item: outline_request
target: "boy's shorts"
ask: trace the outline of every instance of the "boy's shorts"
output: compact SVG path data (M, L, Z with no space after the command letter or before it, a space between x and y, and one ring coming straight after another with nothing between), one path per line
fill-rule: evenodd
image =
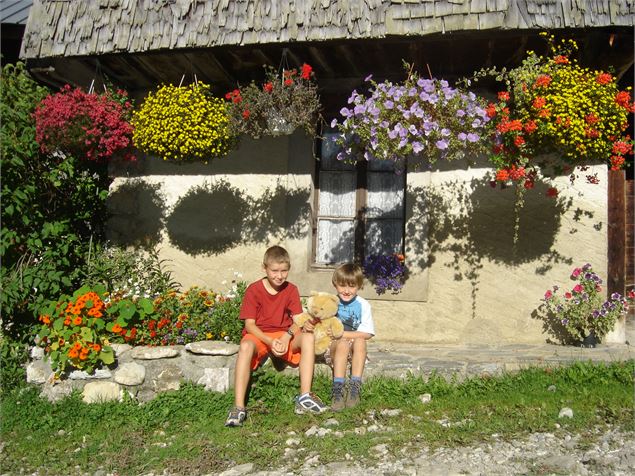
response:
M242 339L242 342L246 340L251 341L255 344L256 349L251 361L251 369L254 370L268 357L272 349L252 334L245 334ZM293 366L297 366L300 362L300 349L295 350L291 349L291 341L285 355L275 356ZM273 332L264 332L264 334L274 339L278 338L287 333L284 331L275 331Z

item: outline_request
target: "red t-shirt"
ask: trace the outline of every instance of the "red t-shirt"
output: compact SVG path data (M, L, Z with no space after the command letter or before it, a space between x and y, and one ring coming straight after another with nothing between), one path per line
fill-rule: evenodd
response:
M240 308L239 318L243 320L248 319L254 319L257 326L264 332L268 332L284 330L288 329L292 324L292 316L302 312L302 307L298 288L294 285L288 282L284 284L277 294L271 295L266 289L262 280L249 284Z

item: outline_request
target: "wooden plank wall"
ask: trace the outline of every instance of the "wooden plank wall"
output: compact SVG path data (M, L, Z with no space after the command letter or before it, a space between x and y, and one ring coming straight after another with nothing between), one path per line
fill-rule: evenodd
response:
M626 257L626 234L625 175L623 170L617 171L609 171L608 180L608 269L607 290L609 294L616 292L624 295L625 281Z

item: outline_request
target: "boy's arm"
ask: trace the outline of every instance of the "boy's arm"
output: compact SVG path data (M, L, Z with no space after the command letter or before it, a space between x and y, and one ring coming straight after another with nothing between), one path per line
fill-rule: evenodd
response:
M248 333L253 335L266 344L270 347L272 346L273 340L264 333L256 324L255 319L246 318L245 321L245 329Z

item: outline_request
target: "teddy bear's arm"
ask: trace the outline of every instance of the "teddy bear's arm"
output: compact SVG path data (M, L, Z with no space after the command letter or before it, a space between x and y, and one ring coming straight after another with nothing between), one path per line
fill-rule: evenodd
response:
M301 314L294 316L293 320L298 327L302 328L306 322L312 319L312 315L311 317L308 313L301 313Z

